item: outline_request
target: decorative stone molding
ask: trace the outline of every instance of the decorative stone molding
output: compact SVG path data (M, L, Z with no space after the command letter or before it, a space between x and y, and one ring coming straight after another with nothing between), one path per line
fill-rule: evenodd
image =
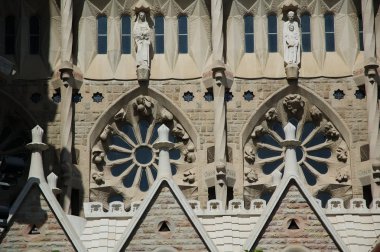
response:
M337 159L338 161L346 163L348 156L348 152L346 147L345 146L341 146L339 147L338 147L336 151L337 153Z
M104 178L104 173L102 172L96 172L92 174L92 177L96 184L101 185L105 183Z
M283 104L287 112L292 115L296 115L301 112L302 112L305 105L305 103L301 96L297 94L289 94L291 95L287 95L284 99Z
M244 201L239 199L236 199L229 201L228 210L235 212L238 211L236 212L240 212L244 210L245 210L244 207Z
M211 212L216 212L224 210L223 204L221 200L209 200L207 203L207 210Z
M275 121L279 120L278 119L278 114L276 109L274 108L272 108L267 111L269 112L266 112L265 117L266 121L270 122Z
M135 102L133 103L133 107L136 113L140 115L141 116L149 116L152 114L153 104L150 98L149 97L140 95L140 96L136 98Z
M328 199L327 205L327 209L335 211L340 211L338 210L344 209L344 204L342 199L337 198L333 198L329 200Z

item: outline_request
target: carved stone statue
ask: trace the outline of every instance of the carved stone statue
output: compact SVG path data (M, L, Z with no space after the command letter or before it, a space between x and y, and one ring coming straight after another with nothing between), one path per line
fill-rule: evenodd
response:
M287 15L288 19L289 20L284 23L283 30L283 36L284 56L284 60L286 64L286 65L291 64L297 64L297 66L300 62L300 34L298 22L294 20L294 13L293 11L289 11Z
M136 46L136 63L137 69L138 79L148 79L149 75L150 61L151 57L150 53L151 33L151 29L146 19L146 13L143 11L139 11L136 22L133 29L133 33L134 39Z

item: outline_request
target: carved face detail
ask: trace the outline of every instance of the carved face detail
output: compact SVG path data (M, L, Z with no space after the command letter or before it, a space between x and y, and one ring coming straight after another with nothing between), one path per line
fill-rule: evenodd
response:
M146 16L145 13L146 12L141 12L143 11L139 12L138 17L139 15L139 20L141 21L145 21Z
M287 16L289 21L293 21L294 19L294 12L293 11L289 11ZM290 27L289 28L290 30Z

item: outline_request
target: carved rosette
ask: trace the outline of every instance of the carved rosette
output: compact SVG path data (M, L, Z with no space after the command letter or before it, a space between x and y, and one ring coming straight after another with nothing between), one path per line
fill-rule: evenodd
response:
M335 197L344 197L351 186L350 173L350 164L349 151L346 143L332 121L329 120L316 105L311 104L307 98L297 94L290 94L280 100L270 108L253 128L252 132L244 147L244 173L245 177L244 184L245 189L244 193L244 197L247 202L255 198L259 198L264 191L273 191L284 168L284 161L285 151L284 142L285 136L283 128L289 121L296 126L296 140L300 142L296 147L297 160L300 167L300 172L313 195L317 195L319 191L347 187L343 190L335 190L330 193Z
M153 144L157 141L158 135L157 131L160 125L164 124L169 127L170 131L169 135L170 141L175 143L174 148L169 151L171 168L174 179L187 197L192 198L196 197L197 192L196 167L194 163L196 159L196 148L184 126L178 122L172 113L151 97L140 95L131 101L117 112L102 130L91 151L91 170L90 197L91 201L101 201L106 208L112 199L123 200L126 205L134 201L142 199L156 178L158 170L158 150L153 148Z

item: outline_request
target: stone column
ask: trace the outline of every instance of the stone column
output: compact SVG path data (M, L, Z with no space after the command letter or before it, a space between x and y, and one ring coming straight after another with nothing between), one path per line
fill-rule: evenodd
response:
M362 0L362 10L363 30L364 50L365 72L366 76L365 81L365 85L367 97L368 125L368 133L370 152L370 158L372 162L373 171L373 175L371 179L372 197L376 198L380 197L380 186L375 183L380 183L380 178L376 179L375 175L378 169L380 169L380 155L379 150L380 146L379 123L379 100L378 93L379 77L376 71L378 67L376 56L376 43L374 7L373 0Z
M211 0L212 31L213 65L213 75L215 80L213 85L214 103L214 128L215 150L215 155L214 155L216 174L215 187L216 199L221 200L225 207L227 202L226 166L226 104L224 99L226 82L225 75L225 70L223 53L224 47L223 24L223 0Z
M152 145L155 149L159 149L159 156L157 180L165 177L166 178L172 178L171 166L170 165L169 150L174 147L174 143L170 142L169 139L169 128L164 124L162 124L158 129L158 141Z
M285 159L284 178L290 176L294 176L299 177L299 175L300 169L297 161L296 152L295 148L300 145L300 141L296 140L296 128L292 123L288 122L286 126L284 128L285 138L284 145L286 146L285 155Z
M46 184L46 179L45 179L43 167L42 152L48 148L48 146L42 142L43 133L44 133L43 129L38 125L32 129L32 142L26 145L26 149L27 148L32 151L30 167L28 178L28 179L32 178L36 178L40 180L40 182L45 182Z
M61 87L62 100L61 109L61 142L60 165L63 172L63 208L66 213L70 214L72 183L72 170L73 166L72 161L72 149L73 147L72 142L73 138L72 134L73 124L73 108L72 99L74 80L73 76L72 55L72 21L73 11L72 0L61 0L61 60L62 64L60 70L63 83L63 87Z

